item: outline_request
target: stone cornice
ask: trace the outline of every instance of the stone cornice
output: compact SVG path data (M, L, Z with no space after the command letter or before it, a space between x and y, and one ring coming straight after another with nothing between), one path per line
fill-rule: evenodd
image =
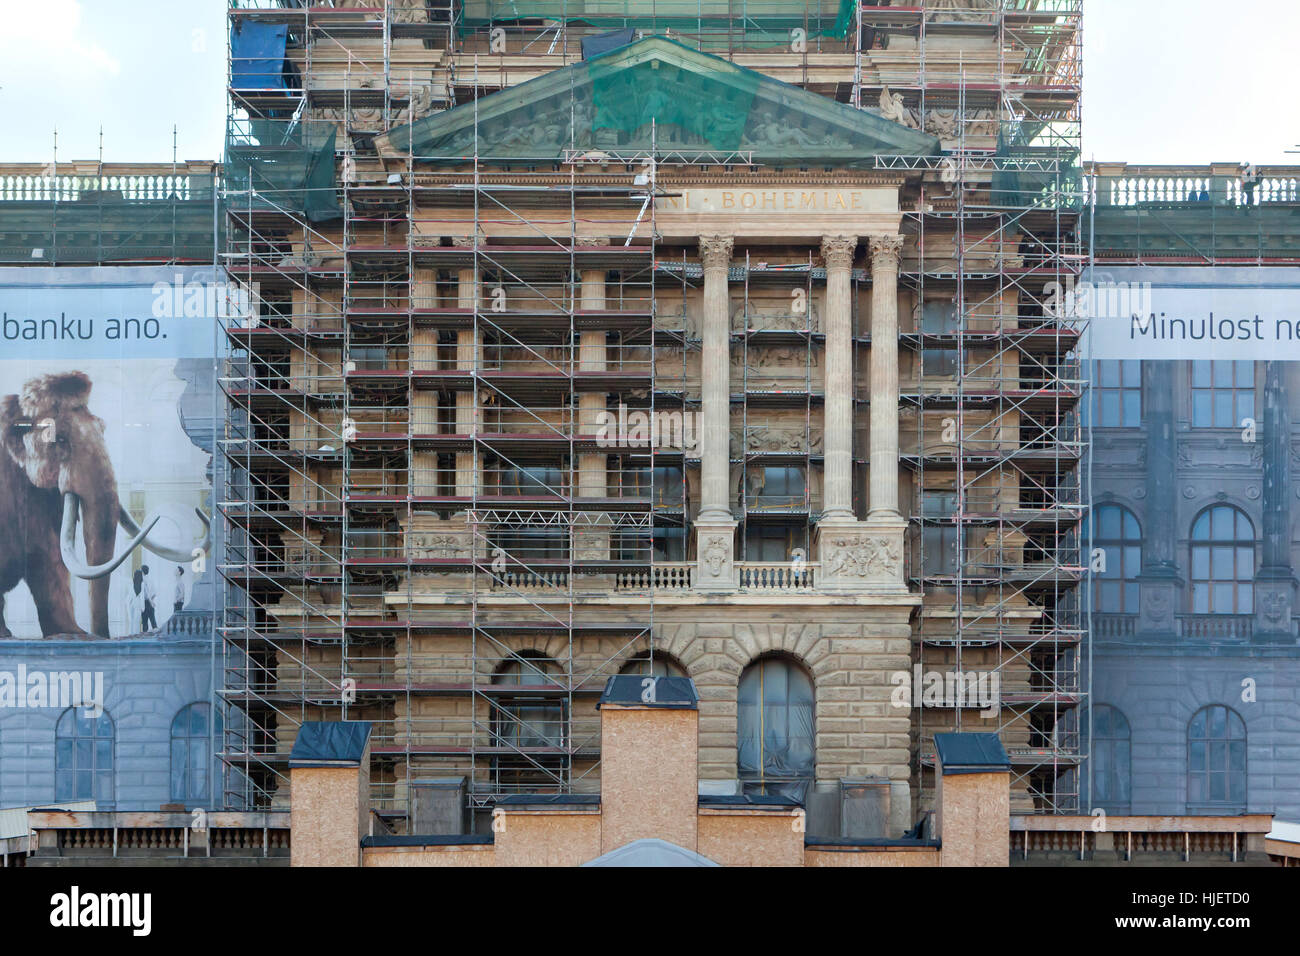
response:
M909 175L895 171L868 173L853 171L814 172L794 170L759 172L724 171L708 172L703 167L698 175L679 175L660 167L655 183L662 189L673 189L697 186L746 186L827 187L901 186L908 181ZM636 172L580 173L575 179L564 173L552 171L480 172L478 183L492 185L535 185L564 186L568 184L631 187ZM413 179L417 185L463 184L474 176L471 170L456 173L417 171Z

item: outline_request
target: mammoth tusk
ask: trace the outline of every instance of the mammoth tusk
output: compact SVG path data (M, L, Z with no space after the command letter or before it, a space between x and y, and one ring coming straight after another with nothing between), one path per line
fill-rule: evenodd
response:
M64 496L60 543L62 559L68 571L78 578L89 579L101 578L109 574L125 561L134 549L141 544L157 519L132 539L127 548L109 562L92 566L84 564L76 555L75 542L76 527L80 518L80 501L74 493L68 492Z
M208 551L211 543L211 526L209 520L200 509L194 508L195 513L204 526L204 538L189 551L184 551L153 544L145 537L143 542L145 548L167 560L182 564L192 562L196 556L194 550ZM138 534L145 535L159 521L159 516L152 517L142 533L126 509L120 505L119 521L128 534Z

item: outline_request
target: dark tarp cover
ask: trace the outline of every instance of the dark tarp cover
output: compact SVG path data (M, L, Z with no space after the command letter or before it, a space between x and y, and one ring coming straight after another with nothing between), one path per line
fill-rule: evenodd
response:
M284 89L284 65L287 41L287 24L267 24L254 21L238 21L231 32L231 80L233 88L239 90L269 90Z
M583 60L586 60L631 43L635 38L635 31L631 29L624 29L581 39L581 43Z

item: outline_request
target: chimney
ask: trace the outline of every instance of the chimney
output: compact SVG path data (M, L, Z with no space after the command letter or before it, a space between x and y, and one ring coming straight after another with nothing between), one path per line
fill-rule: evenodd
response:
M697 839L698 771L698 696L690 678L641 675L619 675L610 678L598 705L601 712L601 853L606 853L639 839L656 838L695 852Z
M369 742L371 727L370 722L342 721L338 722L305 722L300 727L289 759L291 807L291 865L357 867L360 863L360 840L368 830Z
M1004 867L1009 865L1010 763L997 735L993 733L939 733L934 736L938 763L937 771L936 830L940 840L943 866L991 866Z

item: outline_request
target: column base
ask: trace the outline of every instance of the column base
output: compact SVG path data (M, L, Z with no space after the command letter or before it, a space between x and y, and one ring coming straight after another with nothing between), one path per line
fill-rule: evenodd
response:
M694 590L711 591L734 590L738 588L738 570L735 564L735 532L738 522L733 519L719 519L697 518L694 524L696 536L697 561L694 573L693 586Z
M907 594L908 590L904 572L904 540L907 521L899 515L881 515L862 521L819 521L815 534L819 564L818 590L886 594Z

